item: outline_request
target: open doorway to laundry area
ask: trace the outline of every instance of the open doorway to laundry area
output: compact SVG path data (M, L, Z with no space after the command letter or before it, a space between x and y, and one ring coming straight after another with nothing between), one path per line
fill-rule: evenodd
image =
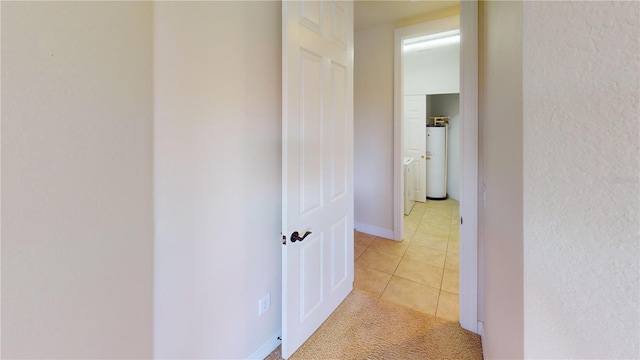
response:
M397 97L401 99L400 117L402 132L402 199L402 241L408 244L398 275L439 290L435 315L454 321L459 321L459 225L460 221L459 196L460 119L459 115L460 69L460 40L459 17L455 16L404 28L396 29L396 42L400 42L399 63L401 85L395 89Z
M419 138L423 137L427 117L437 115L448 115L451 122L461 123L464 115L460 109L467 109L466 116L470 118L467 128L450 129L460 133L449 144L465 150L469 160L465 163L463 150L450 156L450 161L457 156L460 161L458 175L448 175L451 180L458 180L457 184L449 185L445 200L430 202L425 196L423 202L418 201L409 214L405 226L404 203L404 167L405 149L403 144L405 131L401 111L404 99L401 77L401 39L433 35L449 31L459 31L460 37L464 37L464 24L460 24L461 17L450 15L429 19L426 23L402 27L391 26L394 36L394 111L392 170L393 184L387 188L393 195L392 211L393 221L391 233L371 226L362 220L368 220L371 207L359 207L356 188L356 229L363 231L356 234L356 267L356 287L361 286L358 281L364 271L372 281L367 285L376 288L382 298L393 298L392 291L403 293L418 292L418 300L405 301L406 305L426 308L435 316L438 312L438 303L442 292L450 292L453 305L447 306L450 318L457 318L465 329L477 332L477 262L468 262L464 275L457 263L465 256L456 254L466 251L466 257L474 258L477 251L477 231L474 226L466 227L466 235L472 240L465 245L471 247L471 252L460 245L463 237L460 225L464 206L460 206L458 200L468 199L464 203L473 226L476 214L471 211L477 203L470 194L468 182L477 182L477 178L469 174L476 162L472 161L477 155L477 150L473 151L473 137L477 138L477 130L472 132L474 124L477 128L477 118L473 116L467 105L474 102L460 94L460 84L472 83L478 72L466 71L466 78L458 77L454 82L458 85L455 89L428 93L422 92L425 105L421 120L422 132L413 132ZM377 83L366 78L367 87L358 86L358 58L385 55L374 51L363 52L358 49L358 40L356 40L356 108L358 108L358 88L372 92ZM375 121L379 121L369 109L372 103L360 100L369 118L356 118L356 147L359 141L358 121L369 121L365 130L369 131ZM382 39L386 34L384 29L370 31L366 36L359 36L364 42L373 39ZM466 26L469 46L473 44L477 26L472 22ZM418 267L424 268L438 264L440 269L434 271L421 271ZM430 238L418 239L414 236L418 230L424 234L431 234ZM410 194L416 199L420 197L419 188L414 188ZM426 105L428 101L437 105L430 114ZM465 296L454 288L466 288L462 283L467 283ZM459 70L465 67L462 60L454 65ZM429 286L429 291L413 291L422 286ZM473 51L466 51L467 58L476 56ZM358 177L358 160L356 156L356 181ZM384 158L379 158L379 166L384 166ZM467 13L467 20L473 20L473 14ZM379 199L382 207L385 199L383 194ZM374 61L363 61L370 68ZM449 110L451 106L457 107L458 111ZM467 59L466 64L478 61ZM458 54L458 60L466 56ZM475 90L468 93L477 96ZM458 276L446 276L453 272ZM464 310L457 314L458 307ZM426 150L419 157L426 156ZM376 185L370 182L366 186ZM401 283L408 285L404 289ZM374 152L380 156L385 154ZM423 249L419 253L415 249ZM419 240L412 244L413 239Z
M395 42L405 40L409 42L407 48L394 46L395 65L401 62L400 73L402 80L401 93L394 96L402 100L401 107L415 106L401 116L402 142L393 145L395 153L401 145L402 160L408 159L409 163L400 167L401 174L394 172L393 177L412 179L407 186L394 189L394 198L407 196L411 198L412 206L394 206L394 218L401 217L400 227L394 225L394 231L389 238L365 232L356 232L356 287L371 291L381 297L452 321L458 321L459 293L459 175L460 137L459 124L460 58L459 41L460 35L459 16L450 16L445 18L396 29L394 33ZM427 199L426 173L427 155L426 157L427 117L447 115L449 135L446 148L454 147L454 151L448 150L451 166L443 172L444 194L436 195L440 200Z

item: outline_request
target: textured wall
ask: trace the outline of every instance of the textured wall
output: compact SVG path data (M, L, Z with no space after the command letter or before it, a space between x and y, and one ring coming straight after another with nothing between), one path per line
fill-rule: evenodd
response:
M152 200L152 13L150 3L66 2L2 2L2 353L2 358L129 358L149 358L152 354L153 205Z
M640 2L524 2L524 166L525 355L530 358L637 358L640 354L639 340L640 332L639 161L639 109Z
M479 203L479 245L482 256L479 261L483 267L479 282L484 284L484 305L483 309L485 337L483 341L485 355L489 358L521 358L523 354L523 249L522 223L523 214L522 185L522 22L522 2L488 1L479 3L479 25L480 29L479 44L479 168L480 182L486 186L486 207Z

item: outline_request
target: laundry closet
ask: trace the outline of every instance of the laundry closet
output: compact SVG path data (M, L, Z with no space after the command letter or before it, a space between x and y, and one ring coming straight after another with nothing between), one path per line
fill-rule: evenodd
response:
M460 188L460 158L459 67L460 50L458 29L445 32L412 38L403 40L403 142L405 162L405 214L409 214L412 201L443 200L449 198L459 200Z

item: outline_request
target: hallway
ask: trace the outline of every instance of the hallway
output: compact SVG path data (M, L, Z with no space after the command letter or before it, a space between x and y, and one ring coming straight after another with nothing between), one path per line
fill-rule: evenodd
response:
M410 214L404 218L404 240L399 242L355 231L355 276L354 287L366 291L386 300L401 304L422 312L452 321L458 321L459 295L459 202L452 199L441 201L433 201L429 200L425 203L416 203Z

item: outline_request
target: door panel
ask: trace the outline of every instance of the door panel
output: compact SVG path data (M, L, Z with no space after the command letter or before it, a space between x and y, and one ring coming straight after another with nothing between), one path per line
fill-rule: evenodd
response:
M416 169L413 193L413 200L421 202L426 202L426 164L425 160L426 140L426 95L406 95L404 98L404 138L405 156L414 158L415 169Z
M353 36L353 4L349 2L322 1L316 2L284 1L283 6L283 173L282 177L283 187L282 231L284 238L282 249L282 277L283 295L282 324L283 332L282 355L287 358L319 327L352 290L354 272L353 265ZM297 231L300 237L307 231L312 232L302 241L293 241L292 233Z
M322 135L321 101L322 85L322 58L303 50L300 57L300 94L301 98L300 135L300 149L301 153L300 170L301 202L302 214L321 207L322 163L322 156L323 152Z
M331 273L331 288L333 292L346 281L348 281L349 275L349 268L350 264L347 260L348 254L349 237L346 217L341 219L335 224L332 226L331 251L333 258L331 262L333 266Z
M331 159L331 197L333 202L339 197L347 194L347 177L348 173L347 164L347 159L349 155L349 150L348 146L349 140L347 137L349 123L346 118L347 113L346 106L346 96L345 92L347 87L347 71L345 67L332 62L331 73L331 91L332 93L331 102L332 115L330 121L333 142L330 147Z
M300 310L300 318L303 320L313 314L314 310L322 304L323 294L323 287L314 285L322 283L323 266L322 249L322 233L321 236L313 236L303 243L300 244L300 273L301 277L300 290L300 299L301 303Z

